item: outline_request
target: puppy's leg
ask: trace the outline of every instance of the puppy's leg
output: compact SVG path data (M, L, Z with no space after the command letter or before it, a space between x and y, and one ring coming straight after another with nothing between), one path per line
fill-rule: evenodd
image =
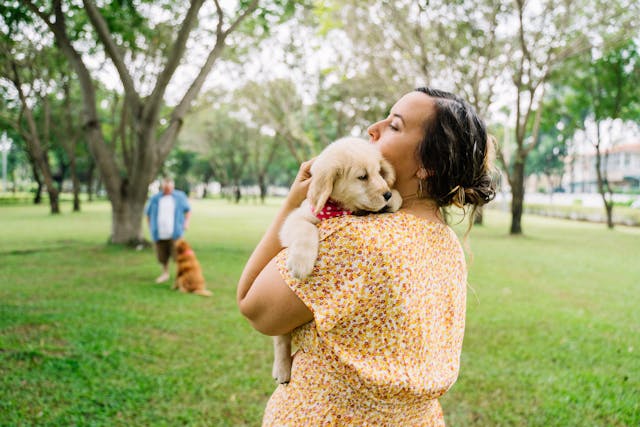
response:
M284 246L289 248L287 267L294 277L301 279L307 276L312 272L318 253L318 231L315 224L319 221L311 213L306 211L304 203L303 206L295 211L286 219L280 232L280 238Z
M396 190L391 190L392 196L389 200L387 204L388 210L391 212L395 212L400 209L401 206L403 201L401 196L399 192Z
M319 240L317 228L313 224L305 223L300 226L301 234L297 236L293 243L289 247L289 256L287 262L287 267L295 278L302 279L311 274L318 255L318 240Z
M212 292L206 289L198 289L193 292L193 293L197 295L208 297L212 296Z
M187 283L185 283L187 279L183 276L178 278L177 277L176 284L177 285L176 287L178 291L185 293L187 292Z
M291 351L291 338L290 333L286 335L276 336L273 337L274 349L274 361L272 373L273 377L278 383L283 384L290 382L292 360Z

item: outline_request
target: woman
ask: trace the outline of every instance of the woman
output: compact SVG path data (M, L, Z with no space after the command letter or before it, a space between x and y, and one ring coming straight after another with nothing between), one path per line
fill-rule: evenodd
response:
M464 330L467 273L464 255L456 235L445 223L441 209L451 205L478 207L491 200L495 193L489 169L490 147L484 125L469 104L452 94L427 88L420 88L402 97L393 107L387 118L372 125L368 130L371 140L394 166L397 175L396 188L405 199L402 207L397 213L363 216L346 216L324 221L320 225L320 242L319 254L313 274L302 281L293 278L286 269L287 250L280 246L277 233L287 215L304 200L309 183L309 162L303 163L284 205L247 263L238 285L238 303L241 311L258 331L270 335L279 335L293 331L293 340L298 349L294 357L291 382L276 389L267 406L263 422L264 426L444 426L442 411L437 399L449 389L457 378Z

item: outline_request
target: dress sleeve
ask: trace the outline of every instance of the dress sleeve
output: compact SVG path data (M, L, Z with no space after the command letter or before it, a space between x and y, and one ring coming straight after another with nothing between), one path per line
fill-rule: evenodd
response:
M338 325L341 319L350 317L358 308L358 301L367 279L370 260L365 235L361 230L362 226L356 219L347 216L323 221L319 225L320 240L317 260L311 275L301 280L293 277L287 269L286 262L288 255L288 249L283 250L276 256L276 263L280 273L286 283L313 313L316 325L317 331L329 331Z

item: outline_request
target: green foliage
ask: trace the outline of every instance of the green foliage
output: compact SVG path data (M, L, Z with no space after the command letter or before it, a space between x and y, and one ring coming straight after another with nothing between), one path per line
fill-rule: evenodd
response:
M43 207L0 207L3 237L0 241L0 389L0 425L85 425L89 419L94 426L172 425L209 426L259 426L264 406L275 387L270 376L272 341L252 330L236 309L235 286L245 261L279 206L277 200L260 207L209 201L193 201L193 216L187 236L201 261L212 299L170 292L169 285L155 285L152 280L160 273L151 250L133 251L103 244L111 213L106 202L89 204L70 221L66 217L50 217ZM493 210L485 210L484 226L473 229L470 242L474 257L470 267L468 307L460 379L441 401L448 426L634 426L640 424L640 363L636 335L640 318L635 297L639 291L640 266L629 254L637 251L638 229L605 230L593 224L525 217L530 237L512 238L504 233L509 217Z
M163 175L167 175L172 176L175 182L175 187L189 194L193 184L199 181L193 182L190 173L194 168L197 161L197 153L191 151L175 148L171 153L167 160L165 161Z
M20 6L19 2L2 2L0 5L0 17L3 29L2 34L5 37L11 38L23 23L29 25L33 23L33 17L28 12L25 7Z
M550 92L543 103L537 145L526 158L526 174L551 175L562 176L565 166L564 161L568 153L569 146L576 131L583 128L588 111L584 106L577 104L574 100L577 96L575 92L559 84L551 84ZM561 82L564 77L558 72L554 77ZM567 68L564 72L571 72Z
M593 52L576 58L568 64L562 81L564 88L567 93L566 103L577 118L583 120L590 115L597 123L607 119L620 118L624 120L632 120L637 122L640 115L640 59L639 48L635 40L630 39L601 53Z
M248 127L247 124L231 115L228 107L204 108L189 116L189 126L180 137L180 144L183 148L197 153L209 162L213 175L223 186L234 185L239 185L248 172L247 164L250 154L250 144L256 141L257 131Z
M250 30L255 34L258 29L265 35L269 34L273 27L290 19L295 13L297 9L309 7L311 0L271 0L271 1L259 3L257 12L252 18L246 21L245 28ZM237 13L240 13L249 7L253 0L241 0L239 3Z

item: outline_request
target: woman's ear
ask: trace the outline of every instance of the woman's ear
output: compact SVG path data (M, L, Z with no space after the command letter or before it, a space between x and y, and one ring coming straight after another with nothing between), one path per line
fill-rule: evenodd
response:
M389 163L386 159L382 159L380 163L381 173L384 180L385 180L389 187L392 187L395 182L396 177L395 172L390 162Z
M433 175L433 171L429 171L423 167L421 167L417 170L416 175L416 177L421 180L424 180Z
M332 193L335 180L337 177L338 171L334 168L327 168L313 171L311 181L307 195L312 206L314 215L321 211Z

